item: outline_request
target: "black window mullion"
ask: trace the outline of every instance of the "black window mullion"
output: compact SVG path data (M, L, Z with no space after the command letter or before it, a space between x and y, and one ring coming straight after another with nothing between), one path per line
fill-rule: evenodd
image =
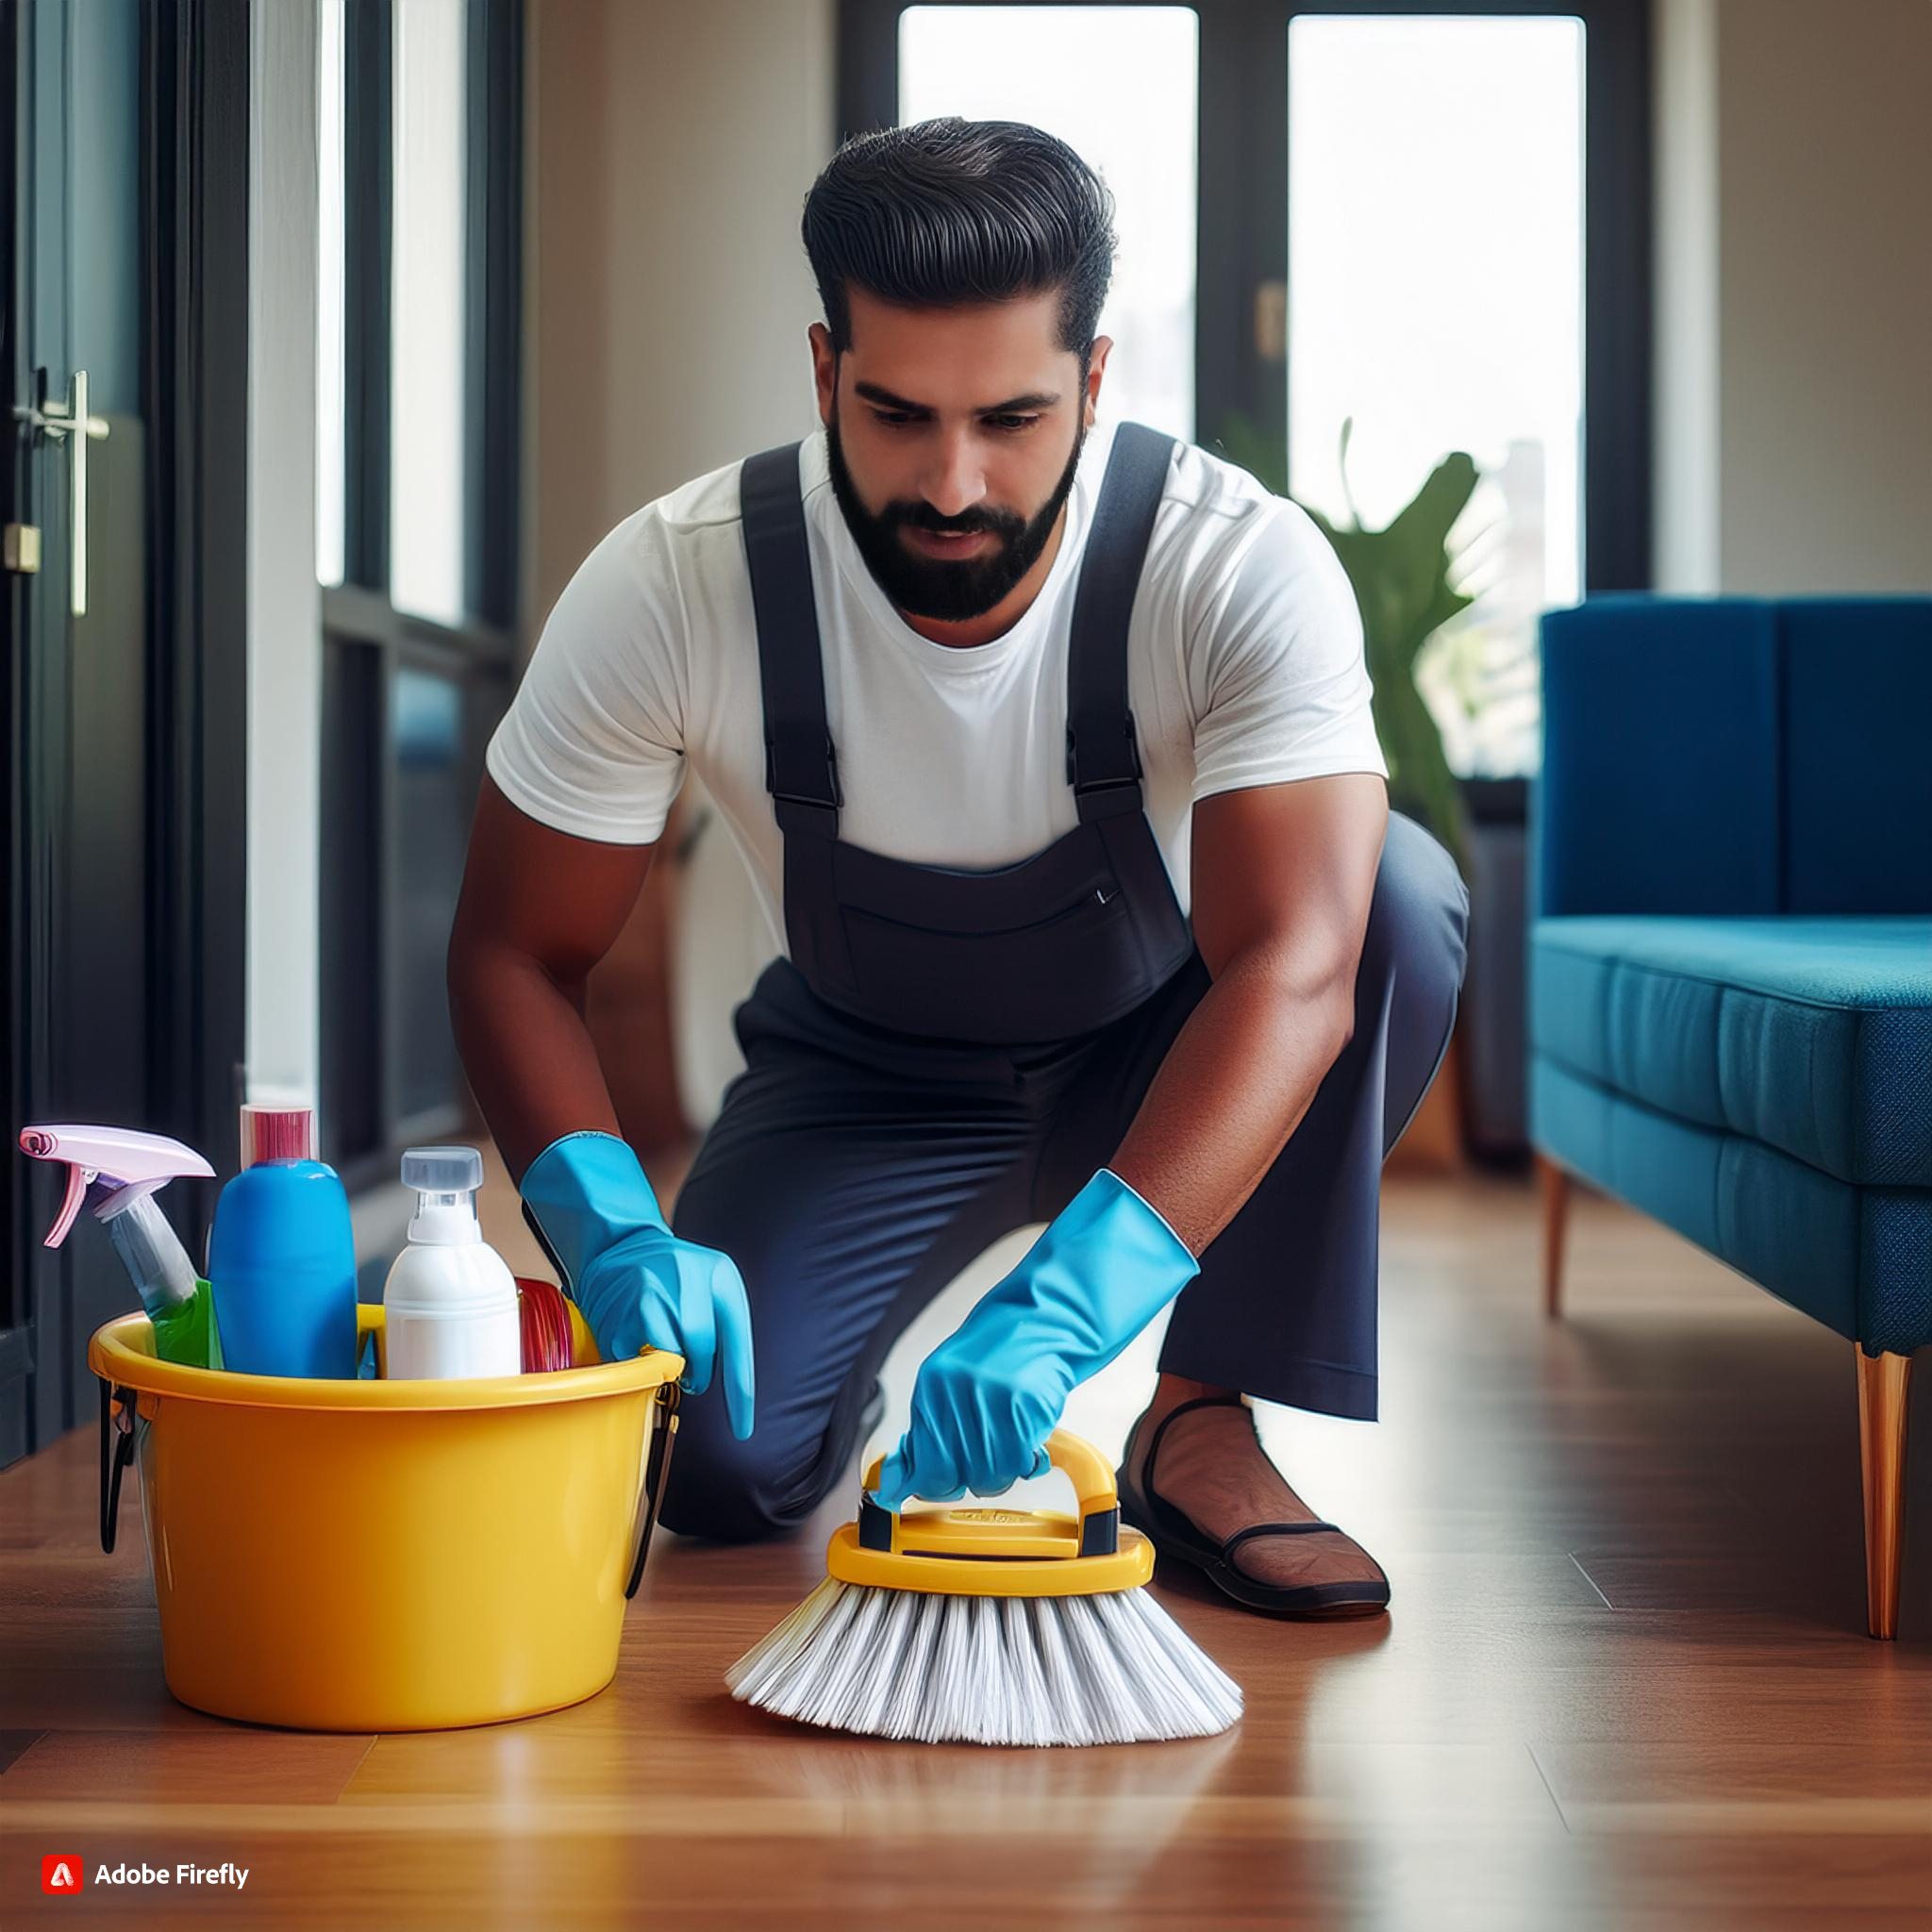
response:
M395 608L385 596L353 586L329 586L323 592L324 629L327 636L394 647L421 640L442 653L450 662L472 663L494 672L508 672L514 666L515 641L512 630L472 621L457 626Z
M402 966L398 908L401 871L400 845L404 831L396 806L398 757L395 725L395 690L399 653L391 645L377 650L376 693L379 755L375 764L376 792L375 810L380 886L376 895L377 956L370 963L378 991L375 1033L377 1060L376 1087L383 1138L393 1149L402 1114L399 1019L404 1005L401 995Z
M855 134L895 125L898 120L898 22L907 0L840 0L837 23L837 140L841 142Z
M471 0L468 13L466 147L467 218L466 281L466 602L469 611L493 625L509 625L516 616L519 449L517 375L520 365L522 106L518 82L524 13L522 0Z
M1583 410L1585 424L1582 582L1585 593L1650 588L1652 581L1652 384L1653 380L1650 9L1639 0L1586 0L1575 8L1586 24L1584 221L1585 249Z
M1257 305L1264 283L1285 284L1287 272L1287 113L1284 18L1273 0L1209 0L1198 8L1200 44L1198 85L1195 393L1195 442L1215 449L1234 413L1280 450L1282 475L1286 473L1287 368L1282 358L1265 351L1257 328Z
M380 673L386 653L360 636L330 634L325 640L323 685L323 844L321 856L321 1008L323 1055L320 1082L322 1152L354 1191L371 1177L364 1165L382 1149L386 1130L381 1114L376 1047L383 989L378 965L381 924L379 826L375 808L380 789L381 705Z

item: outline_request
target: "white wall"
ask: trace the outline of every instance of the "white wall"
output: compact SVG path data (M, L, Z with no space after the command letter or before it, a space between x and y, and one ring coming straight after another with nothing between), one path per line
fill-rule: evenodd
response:
M692 476L815 425L806 330L819 312L798 230L804 196L830 153L834 125L831 0L714 0L696 8L658 0L531 0L533 257L537 419L529 446L541 483L533 499L537 565L530 615L541 622L581 558L624 514Z
M816 427L807 329L820 313L798 227L805 196L835 142L831 0L711 0L702 8L639 0L534 0L530 9L532 92L533 307L529 350L538 364L526 492L533 525L526 635L531 642L572 572L605 532L640 505L697 475ZM678 885L673 993L684 1111L700 1128L712 1119L724 1085L740 1063L727 1018L773 951L722 822L710 820ZM688 780L682 824L692 824L708 808L700 785ZM608 969L622 971L622 939Z
M1932 8L1923 0L1861 0L1856 8L1819 7L1814 0L1657 0L1657 565L1660 589L1761 593L1932 591L1932 120L1923 102L1932 60Z
M1722 451L1724 582L1756 591L1932 591L1932 7L1924 0L1863 0L1851 9L1817 6L1814 0L1726 0L1720 15L1721 308L1725 321Z
M1657 585L1681 593L1709 594L1719 588L1722 568L1718 486L1720 369L1718 263L1717 0L1667 0L1656 9L1654 252L1656 281L1656 345L1654 396L1654 565Z
M313 0L254 0L251 21L247 579L248 781L246 1079L251 1097L315 1096L319 1066L319 807L322 614L316 571L317 26Z

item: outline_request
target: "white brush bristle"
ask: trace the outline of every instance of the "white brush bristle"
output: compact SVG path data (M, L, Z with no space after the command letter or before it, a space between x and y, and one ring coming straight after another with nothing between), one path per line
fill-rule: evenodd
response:
M859 1586L829 1578L729 1669L725 1678L736 1699L800 1722L897 1740L1037 1745L1126 1742L1211 1735L1228 1728L1242 1713L1241 1690L1180 1628L1143 1588L1098 1594L1028 1598L956 1595Z

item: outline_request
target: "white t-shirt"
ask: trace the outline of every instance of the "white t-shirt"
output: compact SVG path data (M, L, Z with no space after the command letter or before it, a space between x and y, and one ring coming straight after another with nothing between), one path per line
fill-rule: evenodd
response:
M506 797L533 819L570 835L622 844L656 841L688 766L699 774L744 858L777 950L784 951L782 840L764 784L764 736L757 639L735 461L640 508L608 532L579 567L551 611L514 701L488 744L487 769ZM1144 806L1183 910L1190 906L1190 830L1193 801L1223 791L1341 773L1388 774L1373 725L1358 610L1340 560L1307 513L1234 464L1181 441L1172 460L1129 623L1129 692L1144 769ZM897 858L955 869L1007 866L1040 850L1078 823L1065 767L1067 652L1074 587L1114 430L1103 418L1087 434L1059 546L1041 591L1015 625L993 641L959 649L926 640L901 619L858 553L830 483L824 429L803 441L801 473L828 714L843 796L839 837Z

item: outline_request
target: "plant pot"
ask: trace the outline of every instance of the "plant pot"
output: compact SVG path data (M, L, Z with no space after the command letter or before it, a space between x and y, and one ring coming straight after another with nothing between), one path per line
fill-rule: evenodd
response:
M1463 779L1466 823L1466 881L1471 897L1467 969L1458 1006L1457 1035L1462 1043L1462 1127L1465 1149L1477 1159L1501 1164L1519 1162L1527 1156L1526 1043L1527 779Z

